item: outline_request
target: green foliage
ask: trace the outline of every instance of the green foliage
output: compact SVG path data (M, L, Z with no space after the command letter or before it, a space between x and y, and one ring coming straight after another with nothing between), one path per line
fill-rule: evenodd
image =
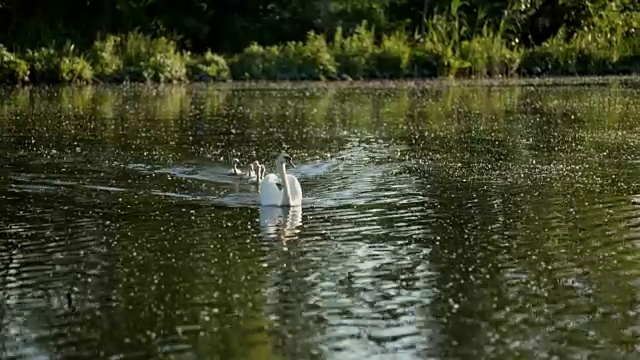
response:
M459 18L455 4L452 4L451 13L447 15L435 14L426 24L426 32L424 37L418 46L424 58L431 58L437 64L437 75L454 75L461 69L471 66L460 57L460 49L463 36L469 31L468 27L465 21Z
M336 62L324 36L309 32L305 42L289 42L284 45L263 47L255 42L248 47L232 61L231 68L232 75L236 79L275 80L290 79L322 80L335 77L336 73Z
M222 56L215 54L208 50L204 55L204 56L192 58L187 65L188 78L193 81L217 81L228 80L230 77L230 71L226 61Z
M233 78L236 79L246 80L253 79L258 80L270 75L275 76L274 72L275 68L276 59L279 55L279 51L278 47L263 47L256 43L252 43L249 47L245 48L242 53L237 55L231 62L231 70Z
M75 46L67 44L62 51L57 51L52 47L43 47L33 51L28 50L25 58L30 66L30 81L37 83L72 83L76 82L83 83L89 83L93 78L93 70L91 64L86 60L84 56L75 54Z
M485 26L480 34L462 42L460 46L460 54L465 64L469 64L472 74L479 77L491 76L508 75L515 73L521 61L522 53L518 48L514 49L510 49L507 45L505 40Z
M302 78L317 80L323 80L327 78L331 78L335 76L337 71L335 58L331 52L324 35L318 35L313 32L309 32L305 43L295 45L295 54L299 59L298 72Z
M75 82L88 83L93 79L93 70L90 63L82 56L62 56L59 61L59 82L73 83Z
M380 46L373 55L372 67L378 77L391 78L398 78L403 77L407 74L411 52L411 48L407 41L406 34L399 32L395 32L389 36L383 35Z
M4 46L0 44L0 83L19 83L28 80L29 68L26 62L7 50Z
M640 54L640 41L637 33L638 18L640 13L636 12L622 14L609 9L593 20L590 26L574 34L569 40L565 41L567 29L563 28L556 36L535 47L528 50L525 55L523 66L524 71L530 74L570 75L605 74L638 71L640 67L640 62L638 58Z
M45 8L68 17L50 17L49 27L39 23L20 2L11 2L0 8L0 16L10 8L12 16L26 13L28 18L0 23L0 40L13 49L20 43L16 39L24 38L28 49L13 53L0 46L0 83L19 83L27 80L34 83L109 81L161 82L247 80L302 80L357 79L448 76L453 77L491 77L495 76L632 73L640 70L640 5L633 0L593 1L565 0L553 2L541 0L432 0L428 1L384 0L311 0L307 2L293 2L289 0L260 0L242 5L231 3L226 8L208 0L200 0L179 9L159 0L131 3L103 4L118 21L94 26L89 20L68 14L64 7ZM57 46L64 39L79 40L73 45ZM89 29L87 35L72 31L74 26ZM18 29L29 30L23 37Z
M342 28L339 27L335 33L333 44L333 53L338 64L338 69L339 73L357 79L362 79L370 73L372 55L375 53L375 33L374 29L368 29L367 22L363 21L355 30L351 35L345 38L343 35Z
M59 72L60 56L52 47L43 47L35 50L27 50L25 58L30 67L30 81L38 83L55 83L59 82L60 76Z
M189 60L188 54L179 51L175 42L164 37L153 38L135 31L124 36L109 35L103 40L95 41L90 52L90 58L95 65L96 73L103 80L151 81L160 82L179 82L187 79L187 71L186 67Z
M110 79L122 72L123 64L119 48L122 39L118 36L113 35L109 35L103 40L99 39L94 42L90 52L90 58L97 76L103 79Z
M123 66L123 75L127 80L134 81L179 82L187 79L187 74L186 65L189 59L187 55L179 51L175 42L164 37L157 38L155 39L137 32L127 34L121 41L120 54Z

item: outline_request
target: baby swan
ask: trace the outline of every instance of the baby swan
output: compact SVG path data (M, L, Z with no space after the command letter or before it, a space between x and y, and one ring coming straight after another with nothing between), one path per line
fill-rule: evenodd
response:
M263 165L258 162L260 161L255 160L250 166L249 182L255 182L259 184L262 180L264 176L266 169Z

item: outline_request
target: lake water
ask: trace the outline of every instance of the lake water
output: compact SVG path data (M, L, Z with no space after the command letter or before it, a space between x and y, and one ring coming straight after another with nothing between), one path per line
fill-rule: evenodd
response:
M640 79L502 83L354 85L116 87L4 89L0 98L0 202L0 357L39 359L85 358L90 359L516 359L621 359L638 358L640 339ZM305 197L300 209L260 208L256 185L226 174L234 157L247 164L256 159L273 172L275 155L284 149L292 156Z

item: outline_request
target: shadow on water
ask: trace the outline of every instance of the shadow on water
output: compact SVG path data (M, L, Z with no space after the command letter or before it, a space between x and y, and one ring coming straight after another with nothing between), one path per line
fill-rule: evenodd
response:
M640 138L638 86L613 82L598 86L483 86L388 88L296 88L137 87L31 88L5 90L0 100L0 129L2 136L0 166L0 352L3 358L87 357L91 358L322 359L583 357L624 358L640 348L638 318L640 215ZM257 185L248 178L228 174L235 156L247 165L257 158L273 173L275 155L285 149L299 166L291 171L301 182L304 193L302 208L260 207Z

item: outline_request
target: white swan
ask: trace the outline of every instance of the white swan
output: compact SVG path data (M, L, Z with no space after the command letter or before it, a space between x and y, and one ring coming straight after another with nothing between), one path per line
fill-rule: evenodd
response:
M286 165L296 168L292 160L291 156L283 152L276 158L276 171L280 177L272 173L265 176L260 184L260 204L263 206L301 206L302 196L302 190L300 184L295 176L286 173Z
M238 176L236 175L242 175L243 173L238 167L238 166L242 166L241 162L236 158L235 157L232 161L232 169L227 173L230 175Z
M247 181L251 183L255 183L259 186L264 176L265 171L266 173L266 168L256 160L251 164L250 165L250 170L248 174L247 172Z

